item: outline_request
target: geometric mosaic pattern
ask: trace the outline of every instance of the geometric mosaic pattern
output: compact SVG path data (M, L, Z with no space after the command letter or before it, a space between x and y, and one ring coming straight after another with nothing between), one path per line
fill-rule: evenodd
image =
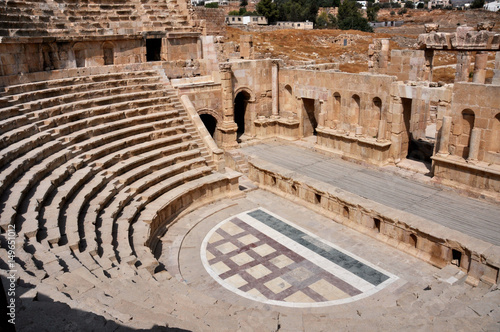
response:
M392 283L397 277L328 242L282 218L262 208L238 214L220 223L209 232L202 243L201 252L202 261L208 273L219 283L226 288L249 299L276 305L299 307L325 306L351 302L370 295Z

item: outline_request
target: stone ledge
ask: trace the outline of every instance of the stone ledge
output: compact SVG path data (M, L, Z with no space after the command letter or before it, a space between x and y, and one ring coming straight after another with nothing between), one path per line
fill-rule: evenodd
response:
M462 158L448 155L449 156L439 155L440 154L430 157L435 161L450 164L464 168L468 168L483 172L500 176L500 168L498 169L492 168L496 166L488 167L488 163L482 162L472 163L474 162L468 162Z
M315 129L321 133L327 135L329 135L343 139L370 145L376 146L381 148L385 148L390 146L391 145L391 141L387 140L380 142L375 139L371 139L366 137L361 136L359 137L347 135L343 133L341 133L333 129L323 128L319 127Z

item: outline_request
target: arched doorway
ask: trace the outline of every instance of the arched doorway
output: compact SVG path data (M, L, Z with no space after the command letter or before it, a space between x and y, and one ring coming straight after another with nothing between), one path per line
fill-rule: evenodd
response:
M209 114L200 114L200 117L205 126L207 130L213 138L215 134L217 125L217 119L213 116Z
M245 133L245 126L249 126L251 124L246 124L245 120L246 116L246 112L248 103L251 97L249 93L245 91L242 91L236 94L234 105L234 120L238 127L237 132L237 140L240 140L241 136Z

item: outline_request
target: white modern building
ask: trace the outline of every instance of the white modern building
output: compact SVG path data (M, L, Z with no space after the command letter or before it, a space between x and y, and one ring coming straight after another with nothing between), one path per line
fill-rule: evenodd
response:
M483 8L486 10L496 12L500 10L500 2L498 1L494 1L496 2L492 2L485 4Z
M226 24L231 25L267 25L268 23L267 19L263 16L244 16L228 15L225 20Z

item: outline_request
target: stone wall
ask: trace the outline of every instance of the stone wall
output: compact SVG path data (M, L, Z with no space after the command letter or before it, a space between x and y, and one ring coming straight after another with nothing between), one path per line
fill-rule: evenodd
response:
M164 40L163 45L167 46L165 47L166 54L162 55L162 60L169 61L193 59L200 59L203 57L202 50L202 42L199 38L199 33L169 33L166 38L162 39Z
M226 36L225 9L221 8L207 8L198 6L194 7L193 18L195 21L200 22L197 24L203 28L203 35L210 36Z
M395 117L393 113L401 110L392 108L391 85L395 79L389 76L341 73L334 70L328 71L316 71L284 68L280 70L279 83L279 113L281 117L291 117L300 120L299 136L311 136L315 130L318 136L318 144L325 148L330 149L354 159L361 159L378 164L387 163L390 157L391 133L400 127L401 117ZM380 127L381 122L385 123Z
M272 64L270 60L261 60L259 61L243 61L231 63L232 67L233 77L232 81L234 94L233 98L237 97L238 93L242 92L248 94L249 98L246 108L245 117L245 132L250 135L255 136L255 129L253 125L254 121L260 116L271 116L272 103L271 70Z
M222 120L222 92L220 83L210 82L198 83L182 86L183 85L178 86L179 96L187 95L192 103L196 111L200 114L210 114L216 119L219 124Z
M398 80L403 81L409 80L413 81L430 80L431 76L427 75L426 77L426 64L428 64L428 60L425 55L425 51L421 50L391 50L391 60L387 67L387 74L390 75L396 76Z
M455 83L453 89L453 99L451 110L445 118L440 129L440 145L437 154L433 157L434 163L434 173L435 177L446 183L459 186L463 185L485 191L500 192L500 86L471 83Z
M0 43L0 73L2 76L58 69L64 69L80 67L100 66L104 65L104 47L110 47L113 51L113 64L127 64L145 62L145 49L142 39L116 40L109 38L109 40L98 41L74 42L68 42L6 43Z

